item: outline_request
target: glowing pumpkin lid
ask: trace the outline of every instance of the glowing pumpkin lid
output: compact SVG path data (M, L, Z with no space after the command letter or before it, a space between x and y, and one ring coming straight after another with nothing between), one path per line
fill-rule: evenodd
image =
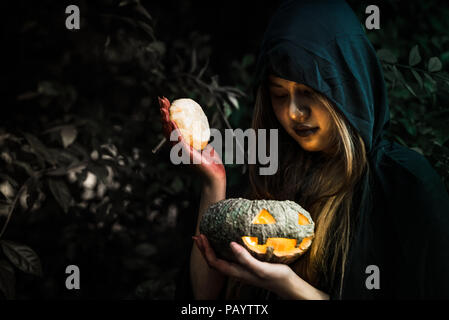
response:
M208 119L200 105L192 99L186 98L182 98L173 101L170 107L170 119L176 123L185 141L196 149L201 150L205 148L210 138L210 129Z

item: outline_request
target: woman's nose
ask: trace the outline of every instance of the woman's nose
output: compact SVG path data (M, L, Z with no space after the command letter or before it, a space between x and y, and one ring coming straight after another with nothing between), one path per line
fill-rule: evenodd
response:
M297 103L292 102L289 107L289 115L292 120L300 120L302 121L306 119L310 114L310 109L308 106Z

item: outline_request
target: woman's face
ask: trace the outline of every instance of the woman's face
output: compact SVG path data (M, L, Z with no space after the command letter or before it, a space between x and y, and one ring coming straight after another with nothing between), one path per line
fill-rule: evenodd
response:
M304 150L314 152L321 151L325 153L330 153L335 146L332 138L335 131L330 113L322 103L311 95L313 91L311 88L305 85L271 75L269 77L269 91L273 108L277 118L281 124L291 137L297 141Z

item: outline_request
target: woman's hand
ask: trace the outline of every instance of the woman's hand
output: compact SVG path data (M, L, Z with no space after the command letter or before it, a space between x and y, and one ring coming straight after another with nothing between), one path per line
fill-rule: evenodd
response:
M162 125L164 134L168 141L172 132L178 130L178 141L171 141L172 145L174 145L181 141L183 150L189 154L192 166L198 170L203 177L205 182L209 184L222 184L226 179L225 169L218 153L214 150L212 146L208 144L201 152L197 150L185 142L180 133L179 129L174 121L170 120L170 114L169 110L170 106L170 102L167 98L164 97L158 98L159 100Z
M230 247L235 256L238 263L234 263L217 258L207 239L203 234L194 238L195 242L209 266L210 267L217 270L226 275L236 278L236 279L254 286L261 287L275 293L279 296L285 299L299 299L322 300L330 299L328 295L312 286L299 277L290 267L284 264L277 264L260 261L256 259L243 247L235 242L231 242Z

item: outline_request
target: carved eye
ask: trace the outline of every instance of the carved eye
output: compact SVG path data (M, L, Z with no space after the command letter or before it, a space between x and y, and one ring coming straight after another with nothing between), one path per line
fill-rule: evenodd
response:
M265 209L262 209L256 217L254 218L253 223L254 224L275 224L276 222L276 221L272 215Z
M298 213L299 218L298 219L298 224L301 225L307 225L311 223L309 221L303 214L299 213Z

